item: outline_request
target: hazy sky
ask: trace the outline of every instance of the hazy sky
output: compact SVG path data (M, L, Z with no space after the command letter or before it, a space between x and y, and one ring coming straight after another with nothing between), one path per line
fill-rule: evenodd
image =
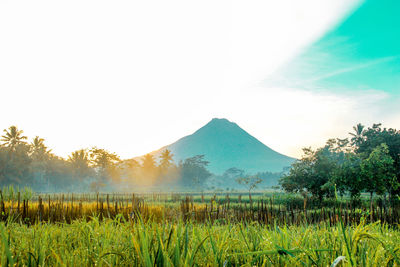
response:
M154 150L196 130L214 117L224 117L236 123L270 147L289 156L300 156L302 146L321 145L330 137L344 137L354 124L361 122L368 124L381 121L387 126L400 128L400 2L396 0L354 0L206 1L171 0L127 1L79 0L57 1L17 1L5 0L0 2L0 129L16 124L30 137L38 135L44 138L56 154L65 156L74 150L95 145L116 152L124 158L136 156Z

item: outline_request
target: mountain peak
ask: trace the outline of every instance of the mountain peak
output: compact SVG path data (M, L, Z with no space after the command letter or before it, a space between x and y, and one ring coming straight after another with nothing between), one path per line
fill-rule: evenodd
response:
M213 118L209 123L213 122L216 123L227 122L231 123L228 119L224 118Z
M212 120L208 122L205 126L210 125L230 125L228 124L236 125L236 123L232 122L225 118L213 118Z
M197 132L195 133L205 131L203 130L211 131L215 132L215 133L223 131L227 131L231 130L238 129L242 130L236 123L232 122L225 118L214 118L205 125L196 131Z
M277 172L282 171L283 168L291 165L295 159L283 155L273 150L248 133L235 123L223 118L213 118L212 120L192 134L184 137L173 143L151 153L158 158L163 149L169 149L174 155L175 163L197 155L204 155L206 160L210 162L208 167L211 172L219 174L232 167L241 169L248 173L253 173L266 171Z

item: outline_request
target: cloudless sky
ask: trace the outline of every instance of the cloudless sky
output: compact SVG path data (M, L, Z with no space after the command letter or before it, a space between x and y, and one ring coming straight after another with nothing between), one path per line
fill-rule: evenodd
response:
M211 1L163 0L135 1L73 0L65 1L6 1L0 1L0 128L3 129L15 124L31 137L38 135L44 138L56 154L64 156L75 150L96 145L117 153L124 158L140 155L159 148L195 131L214 117L224 117L235 122L268 146L286 155L299 157L303 146L321 145L330 137L344 137L355 123L383 122L386 126L400 128L399 94L400 90L400 3L395 0L355 0Z

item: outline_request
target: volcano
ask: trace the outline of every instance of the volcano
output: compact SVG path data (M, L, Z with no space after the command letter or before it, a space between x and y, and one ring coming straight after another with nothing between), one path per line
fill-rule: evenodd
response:
M215 118L192 134L184 137L173 143L151 153L157 158L163 150L168 149L174 154L174 160L176 163L187 158L197 155L205 155L205 160L209 161L208 169L215 174L221 174L228 169L234 167L244 170L247 173L268 172L281 172L285 167L289 167L295 160L295 159L276 152L249 134L235 123L225 119Z

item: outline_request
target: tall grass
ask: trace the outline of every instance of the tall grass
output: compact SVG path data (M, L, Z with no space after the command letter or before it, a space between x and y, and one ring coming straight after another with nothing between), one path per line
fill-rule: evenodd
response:
M136 195L132 194L65 194L45 195L35 194L28 189L21 191L4 187L0 192L0 258L1 266L281 266L400 266L400 249L399 208L375 205L371 211L363 207L352 207L351 203L336 200L326 206L296 204L297 200L278 200L273 196L269 198L262 196L254 197L252 204L239 195L233 196L202 195L196 199L193 195L165 194Z
M343 240L341 228L327 224L295 226L267 226L256 223L199 224L180 221L173 223L167 221L159 222L141 220L125 222L123 217L119 216L114 219L105 219L102 223L97 216L88 222L80 220L67 224L37 224L30 226L14 223L0 223L1 241L1 266L34 266L234 266L329 266L342 256L346 257L339 263L343 266L400 266L400 231L382 224L360 224L354 227L348 227L344 230L351 241L349 250Z
M367 218L369 224L378 221L392 225L400 224L400 205L386 206L378 202L374 203L371 210L369 205L354 206L348 201L341 201L339 206L336 202L328 201L324 205L308 204L312 201L307 201L307 205L295 198L277 198L273 196L267 197L260 195L254 197L251 203L239 195L232 196L228 195L218 196L214 194L202 195L201 199L191 195L182 196L178 194L145 194L141 195L129 194L34 194L26 190L22 193L7 188L0 192L0 221L12 220L18 222L33 224L43 222L61 223L70 222L79 219L87 219L94 216L98 216L100 220L107 218L114 218L121 214L126 220L136 219L139 214L145 222L150 219L160 221L164 219L175 221L180 218L184 221L189 220L201 223L215 222L237 222L244 221L248 222L255 221L262 224L273 225L294 225L328 223L333 226L338 224L349 225L356 225L360 223L362 218Z

